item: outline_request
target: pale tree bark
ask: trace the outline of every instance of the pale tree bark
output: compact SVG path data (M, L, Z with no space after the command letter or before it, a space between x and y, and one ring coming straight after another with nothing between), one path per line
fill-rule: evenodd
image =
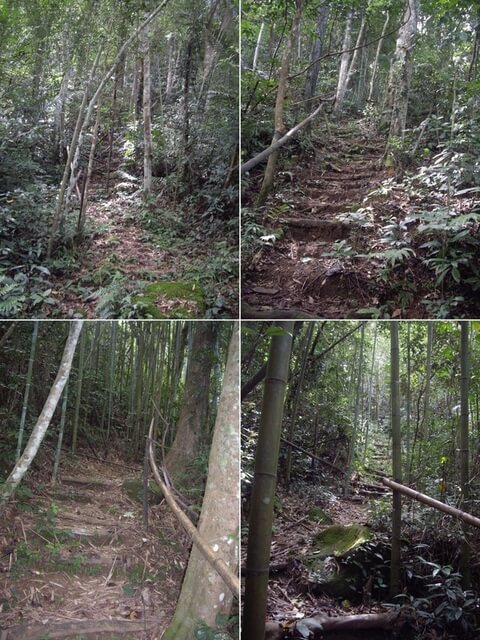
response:
M195 322L192 348L187 369L183 399L175 439L166 457L166 466L174 481L184 480L189 466L198 454L207 419L211 367L213 366L212 356L216 335L216 327L214 322Z
M390 324L391 348L391 417L392 449L392 471L394 482L402 483L401 437L400 402L399 349L399 323L393 320ZM401 579L401 516L402 502L400 493L394 490L393 494L391 559L389 592L392 597L400 593Z
M417 30L419 0L407 0L400 30L398 35L394 57L390 71L385 109L385 119L389 127L389 142L395 137L403 138L406 124L409 92L412 68L412 58L415 37Z
M69 334L65 346L59 369L56 377L40 415L32 431L31 435L23 452L4 484L0 488L0 510L13 494L27 471L36 455L48 428L64 388L69 376L76 347L84 321L76 320L70 322Z
M379 65L379 61L384 40L390 19L390 12L388 9L387 12L380 39L378 42L375 57L373 62L371 75L368 96L367 101L370 102L373 96L378 70Z
M145 199L151 194L152 186L152 142L151 119L151 74L150 53L149 30L148 24L143 33L143 39L144 43L143 50L143 113L144 135L144 174L143 195Z
M363 50L362 46L364 42L366 34L367 24L367 18L365 14L362 18L360 28L359 30L355 47L349 67L346 82L346 92L352 87L353 83L353 79L359 65L359 61L361 57Z
M262 21L258 35L254 52L252 64L252 71L255 71L257 66L260 49L261 41L265 25L264 21Z
M461 374L460 403L461 407L460 422L460 478L462 501L462 508L465 509L468 503L469 491L469 404L468 400L469 390L470 366L469 345L469 323L466 321L461 321L461 339L460 358ZM467 536L468 533L465 524L463 527L463 539L461 545L461 554L460 567L462 575L462 584L465 589L471 588L471 575L470 542Z
M80 236L83 234L88 203L88 192L92 174L98 137L98 133L100 120L100 100L97 105L97 112L93 132L86 177L83 186L79 216L77 226L77 232ZM107 184L108 182L108 171L107 173Z
M277 323L284 331L272 337L268 359L255 460L254 479L251 502L245 581L244 611L243 616L242 637L252 640L265 640L265 621L270 560L274 501L286 386L288 382L294 321Z
M286 43L281 66L278 84L274 114L274 135L272 141L272 146L282 137L285 131L284 116L284 107L288 81L288 76L290 65L293 44L296 40L302 14L303 4L303 0L295 0L296 10L292 25L292 28ZM257 200L257 206L263 206L273 185L278 157L280 151L276 150L269 155L267 165L259 194Z
M16 461L18 461L20 457L26 420L33 372L33 368L39 327L39 321L34 321L33 326L31 346L26 381L23 402L20 424L17 442Z
M177 69L176 60L176 40L174 35L170 34L168 41L168 67L167 72L165 92L164 101L167 102L169 101L172 95L173 88L175 84L176 78L176 67Z
M218 558L222 560L233 572L237 571L239 554L239 457L240 443L238 426L239 412L239 325L235 323L229 349L222 390L219 401L212 444L210 449L208 478L197 532ZM189 640L194 637L200 621L211 627L216 627L218 616L229 615L234 595L213 567L195 545L191 553L180 596L172 622L163 636L163 640Z
M337 114L341 111L346 91L346 86L349 64L350 64L351 52L349 51L351 47L353 16L353 11L350 11L347 17L345 28L341 59L337 85L334 109L334 113Z
M311 99L315 96L320 67L320 59L323 49L324 38L329 14L330 6L325 3L320 6L316 27L316 32L311 54L311 65L307 73L304 91L305 108L304 109L305 113L309 112Z
M353 427L349 442L348 455L346 465L347 469L343 490L345 495L349 495L350 489L350 480L354 461L357 437L359 428L360 404L362 389L363 372L364 366L363 360L365 336L365 325L363 324L361 328L360 346L355 395Z

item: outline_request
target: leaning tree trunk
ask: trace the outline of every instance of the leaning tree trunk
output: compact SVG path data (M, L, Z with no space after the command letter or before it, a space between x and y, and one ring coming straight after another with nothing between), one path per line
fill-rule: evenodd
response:
M255 467L250 516L246 568L244 606L242 636L251 640L264 640L265 618L266 611L273 515L273 511L285 394L288 378L294 321L278 323L283 332L272 337L268 361L255 460Z
M419 0L407 0L402 22L404 23L400 29L397 40L395 53L390 72L386 101L385 118L389 127L389 145L393 138L403 138L406 124L409 92L412 68L412 55L417 27Z
M296 10L292 25L292 28L286 43L283 55L279 78L274 115L274 135L272 141L273 146L282 136L285 131L284 116L285 97L287 89L288 79L293 43L296 41L301 19L303 4L303 0L296 0ZM278 157L280 151L276 150L269 155L267 165L259 194L257 200L257 206L263 206L273 185Z
M401 437L400 408L399 352L399 332L398 323L394 321L390 323L391 343L391 395L392 469L394 481L398 483L402 483ZM393 496L392 521L391 564L390 577L390 595L395 596L400 592L401 578L401 512L402 504L400 492L394 491Z
M17 462L4 484L0 486L0 508L2 508L11 496L27 471L36 455L48 428L70 373L77 342L83 325L83 320L71 321L69 333L58 372L43 408L21 457Z
M238 427L239 395L239 326L235 323L226 366L222 391L219 401L212 444L209 457L208 478L197 532L210 548L232 571L236 571L238 564L239 538L238 516L240 507L239 494L239 451L240 445ZM193 638L200 622L212 627L216 626L219 619L229 616L233 595L213 566L205 558L195 545L191 553L180 596L173 619L163 636L163 640L189 640Z
M214 322L201 322L195 324L191 354L188 363L184 393L175 439L166 457L166 467L174 480L184 479L189 466L198 454L207 419L210 381L210 374L213 362L212 357L216 336L216 327Z

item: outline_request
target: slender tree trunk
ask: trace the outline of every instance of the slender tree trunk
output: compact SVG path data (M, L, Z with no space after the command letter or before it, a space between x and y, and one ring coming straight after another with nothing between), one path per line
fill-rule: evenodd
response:
M361 328L360 347L356 386L355 396L354 415L353 427L349 442L349 447L346 468L347 466L344 487L344 495L348 495L350 490L350 481L354 460L357 436L359 427L360 403L362 392L363 366L364 341L365 337L365 325L363 324Z
M84 370L86 335L86 331L84 331L81 336L80 341L79 357L77 377L74 419L72 433L72 441L71 443L72 453L75 453L77 441L82 394L82 390Z
M336 93L334 109L334 114L339 114L342 109L347 86L347 80L348 70L350 62L351 54L348 50L351 48L352 29L353 19L353 11L349 11L346 22L344 37L342 49L344 52L341 57Z
M70 322L70 328L59 369L41 413L33 429L32 433L22 454L4 484L0 486L0 510L15 491L34 459L42 442L69 376L77 342L83 325L83 321L76 320Z
M152 142L151 119L151 73L150 56L149 25L146 26L143 36L144 40L143 77L143 112L144 134L144 176L143 193L144 199L148 199L152 190Z
M374 339L372 353L370 373L369 380L368 403L367 414L367 420L365 433L364 448L364 452L363 457L365 462L368 447L369 429L371 421L371 417L372 411L371 412L373 393L373 389L374 369L376 364L375 360L377 339L377 330L378 326L375 322Z
M406 463L405 467L407 476L407 484L410 483L411 455L411 324L407 322L407 370L406 393Z
M16 455L16 463L19 460L21 453L24 432L28 407L33 372L33 368L39 328L39 321L34 321L33 326L31 346L26 381L19 430L18 435Z
M466 509L468 504L469 492L469 406L468 402L469 390L470 367L469 344L469 323L466 321L461 321L461 345L460 354L461 376L460 392L461 398L460 431L460 479L462 499L462 509ZM460 565L462 576L462 585L465 589L469 589L471 585L470 554L470 543L466 526L464 524L463 531L463 539L461 545L461 556Z
M392 320L390 324L391 344L391 398L392 470L394 482L402 483L401 436L400 405L399 359L399 331L398 322ZM401 582L401 517L402 501L400 492L394 491L393 496L392 521L391 565L390 576L390 595L395 596L400 592Z
M374 60L372 67L371 77L370 82L368 95L367 102L372 101L374 91L376 84L380 56L385 36L388 26L390 19L390 12L388 9L387 12L380 39L378 43Z
M239 559L239 537L238 516L240 508L239 491L239 456L240 444L238 426L239 398L239 325L235 323L230 345L209 458L208 476L198 528L199 535L215 553L218 560L222 560L235 573ZM214 627L229 615L233 598L232 592L226 586L224 581L195 545L192 549L181 592L173 619L163 636L163 640L190 640L195 637L199 621Z
M283 332L272 337L269 354L255 459L255 467L250 516L246 568L242 637L252 640L265 640L265 624L272 530L274 501L285 395L285 391L288 379L294 321L277 323Z
M258 35L254 52L252 64L252 71L255 71L257 66L260 48L261 41L265 25L264 21L262 21Z
M303 0L295 0L296 10L292 25L292 28L286 43L281 66L278 84L274 116L274 123L275 131L272 141L272 145L276 143L282 136L285 131L284 116L284 105L288 82L288 76L290 65L293 44L296 40L302 14L303 4ZM272 188L275 175L279 151L277 150L269 155L267 164L261 188L257 200L257 206L263 206Z
M69 377L65 385L63 392L61 414L60 424L57 442L57 446L52 474L52 482L55 482L57 475L61 457L62 446L65 426L66 414L68 399L68 388L70 377Z
M355 47L349 67L346 82L346 91L352 88L353 84L353 79L355 74L357 70L358 64L362 54L363 50L362 46L365 39L366 34L367 22L367 18L365 14L362 18L360 28L359 30Z
M93 133L86 176L84 182L77 229L78 234L82 237L83 235L84 228L88 203L88 192L92 174L96 148L98 140L98 134L100 119L100 100L97 105L97 111Z

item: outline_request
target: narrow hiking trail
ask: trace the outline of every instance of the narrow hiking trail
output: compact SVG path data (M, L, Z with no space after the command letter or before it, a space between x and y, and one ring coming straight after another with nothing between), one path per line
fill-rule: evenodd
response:
M299 318L303 313L326 318L359 318L359 310L377 308L391 293L388 282L381 282L382 260L364 256L371 251L382 252L381 228L394 216L401 216L414 205L409 195L393 186L387 201L379 188L385 180L394 181L394 170L384 168L385 139L362 122L332 124L325 139L313 138L314 150L288 159L288 169L280 173L276 184L281 183L267 203L264 224L277 239L270 237L245 268L242 291L248 316L256 310L292 310ZM410 309L416 315L425 313L421 306Z
M150 507L148 532L143 525L141 505L126 494L122 485L127 478L140 478L142 473L122 468L122 461L115 460L118 466L82 458L62 464L56 485L37 483L32 499L18 498L18 508L0 526L0 572L1 640L37 640L41 638L104 640L115 638L153 640L160 637L173 615L191 543L164 503Z

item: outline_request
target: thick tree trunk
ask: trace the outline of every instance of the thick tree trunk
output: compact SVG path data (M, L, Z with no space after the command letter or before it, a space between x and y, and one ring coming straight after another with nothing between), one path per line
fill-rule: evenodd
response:
M418 12L419 0L406 0L405 12L402 22L404 23L400 29L397 40L395 53L391 68L387 91L386 110L385 117L389 126L389 142L393 138L403 138L406 124L410 83L412 67L411 61L417 29Z
M83 325L83 321L75 320L70 323L70 328L59 369L46 401L22 455L15 465L5 482L0 488L0 509L3 507L13 493L27 471L36 455L44 437L70 373L77 342Z
M305 113L309 113L311 99L315 96L320 67L320 60L323 50L323 44L330 8L328 4L324 3L320 7L317 21L315 39L312 47L311 60L311 65L307 73L304 91L305 109Z
M188 467L199 453L199 447L206 424L210 381L210 374L212 366L212 356L216 335L216 327L214 322L195 322L192 348L187 370L184 393L175 440L166 457L166 467L174 480L185 479Z
M199 534L219 563L220 559L232 573L236 573L238 564L239 542L239 457L240 443L238 427L239 400L238 396L239 376L239 325L235 322L226 366L222 391L219 401L213 439L209 457L209 471L198 529ZM215 568L195 545L191 553L180 596L172 622L163 636L163 640L189 640L194 637L197 626L200 621L211 627L216 626L219 618L229 616L233 596L239 597L239 584L237 580L229 590Z
M283 55L279 78L274 115L274 134L270 150L282 137L285 129L284 118L284 107L288 81L288 76L290 65L293 44L296 40L301 20L303 5L303 0L295 0L296 6L296 10L292 25L292 28L286 43ZM270 152L262 184L257 200L257 206L263 206L273 185L278 157L278 149L275 149Z
M263 640L264 636L273 516L273 511L286 385L288 380L294 321L277 323L284 330L281 334L272 336L268 361L255 460L255 466L249 527L246 569L243 623L242 631L244 637L250 640Z

